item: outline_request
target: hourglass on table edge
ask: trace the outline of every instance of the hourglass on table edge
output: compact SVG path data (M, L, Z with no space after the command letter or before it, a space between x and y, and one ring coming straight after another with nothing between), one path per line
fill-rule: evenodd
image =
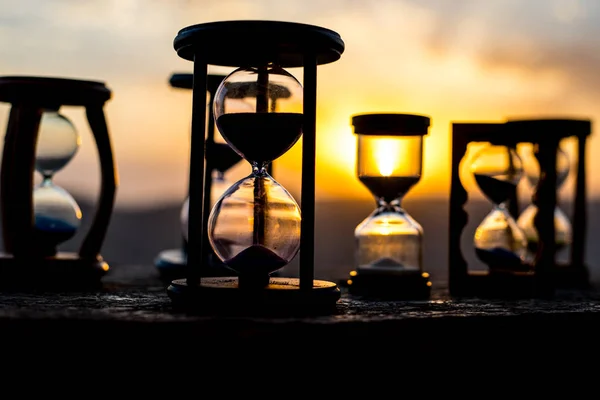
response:
M186 278L173 281L167 291L175 305L211 308L255 309L259 310L276 308L283 311L313 311L330 310L340 297L340 291L335 283L314 279L314 241L316 102L316 67L339 60L345 46L339 35L331 30L311 25L274 21L241 21L215 22L195 25L182 29L175 38L174 46L179 56L194 62L193 110L189 200L188 249ZM237 67L222 83L215 96L214 117L222 136L252 167L252 173L232 186L212 208L208 223L207 235L212 248L225 265L236 272L237 277L204 277L200 255L204 246L202 216L204 142L202 133L207 111L198 101L205 98L206 74L208 64ZM299 139L302 135L302 157L301 208L290 194L266 172L266 165L286 153ZM229 82L244 87L252 109L229 107L232 99L227 96ZM299 278L271 277L272 273L287 265L300 252ZM274 110L269 95L272 83L281 84L293 94ZM303 67L304 87L285 68Z
M428 298L430 294L430 274L424 271L422 263L423 241L423 228L402 206L402 201L411 188L420 181L422 173L423 137L428 134L430 118L422 115L393 113L356 114L351 120L357 139L357 160L356 171L358 178L374 197L376 202L376 209L355 228L356 264L347 281L349 293L363 296L387 298L410 299Z
M565 129L559 120L546 120L540 128L528 124L527 120L516 120L508 122L488 123L452 123L452 159L449 234L449 288L452 295L472 295L510 297L548 296L553 294L555 289L561 286L561 275L555 267L554 214L556 203L556 156L560 138L581 133L586 130L583 121L573 129ZM538 182L536 198L545 200L536 204L539 208L536 225L541 245L539 251L532 257L528 255L525 233L516 223L519 211L516 185L523 171L521 161L515 149L519 143L533 143L538 147L541 173L545 178ZM469 169L483 194L496 205L478 227L472 242L478 259L487 266L487 270L472 270L463 256L461 248L461 237L468 220L468 215L464 208L468 195L459 177L461 161L466 160L467 148L470 143L487 144L470 161ZM580 206L576 214L586 213L579 194L577 202ZM584 195L583 180L578 185L577 192ZM580 138L580 146L585 146L585 133ZM573 254L577 258L582 257L582 253Z
M0 285L6 287L77 287L96 286L110 267L99 254L113 209L117 183L117 173L103 107L111 96L111 91L101 82L46 77L8 76L0 78L0 100L11 104L3 151L0 184L4 252L0 257ZM53 179L73 158L80 146L80 138L72 123L59 111L66 106L85 106L88 121L94 137L100 158L101 188L93 222L76 253L58 251L58 247L75 235L81 223L82 213L72 195L54 183ZM34 187L34 177L37 171L42 181Z
M240 155L236 152L225 142L215 135L214 108L214 100L216 92L220 84L226 76L218 74L207 74L207 93L208 97L207 110L206 157L203 226L206 233L210 210L219 198L233 184L226 177L226 173L243 159ZM163 281L170 282L175 279L185 277L188 236L189 196L184 201L180 214L182 241L182 248L165 250L159 253L155 260L155 264ZM234 271L225 267L209 246L204 246L202 258L207 268L205 272L206 276L235 276ZM173 73L169 81L172 87L193 90L193 73ZM238 86L240 85L228 83L227 97L233 99L240 105L248 107L244 102L249 85ZM288 98L291 94L287 88L270 83L273 90L269 90L271 108L276 109L278 100ZM273 162L267 166L267 173L273 177Z

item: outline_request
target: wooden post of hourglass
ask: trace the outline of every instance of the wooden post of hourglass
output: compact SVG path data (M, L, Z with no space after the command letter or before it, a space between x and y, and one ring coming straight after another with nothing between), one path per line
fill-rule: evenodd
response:
M117 183L117 174L108 130L103 110L104 103L111 98L111 92L102 82L43 77L12 76L0 78L0 101L12 104L3 151L1 178L1 207L5 252L0 257L0 285L12 287L79 288L98 285L102 276L108 271L109 267L99 254L113 209ZM97 208L92 224L77 253L49 251L48 243L40 243L34 239L39 228L35 222L33 192L34 166L36 162L36 148L42 115L45 110L57 110L62 106L84 106L100 159L101 187Z
M173 44L180 57L194 62L194 95L190 173L189 248L186 279L174 280L168 288L168 295L176 305L205 309L263 310L296 311L330 311L340 297L340 290L334 282L314 280L314 249L316 86L316 66L339 60L345 46L338 33L311 25L273 21L223 21L194 25L180 30ZM204 184L201 174L205 157L203 136L200 132L205 124L205 107L199 104L206 88L206 73L208 64L235 67L239 73L253 73L251 69L245 70L239 66L272 66L282 72L284 79L299 84L283 67L302 67L304 71L303 114L293 112L275 116L275 126L267 122L268 132L258 132L258 125L269 121L261 111L268 96L255 94L256 108L251 115L224 114L220 128L228 124L229 139L234 147L242 146L247 161L259 164L280 157L303 133L301 202L302 206L301 229L297 229L300 213L296 211L298 206L284 189L270 177L252 174L244 181L265 179L269 186L262 189L274 191L283 197L275 199L290 207L285 217L292 225L286 232L273 231L277 210L264 210L258 221L259 225L262 218L271 218L270 230L263 233L283 247L291 243L292 247L287 247L285 255L278 258L286 262L300 249L300 264L299 279L292 278L272 277L266 285L250 285L243 289L236 278L208 278L204 276L199 256L202 251L203 226L200 219ZM260 247L251 244L260 239L261 229L254 229L256 220L250 225L252 238L248 244L246 235L242 237L243 245L250 246L236 251L229 243L236 244L240 234L248 234L247 227L240 226L232 238L223 233L211 238L211 246L219 246L219 254L230 267L243 267L249 278L261 276L275 264L265 265L266 258L242 260L241 254L250 258L276 254L266 247L257 253ZM214 208L209 229L215 229L212 224L228 218L229 190ZM261 209L260 202L254 203L255 196L244 191L245 186L234 185L230 189L235 193L239 189L248 206ZM240 132L268 136L267 140L251 143L244 142L251 138L246 135L238 136ZM250 117L257 125L236 125L239 117ZM283 129L281 137L275 135L276 125ZM254 218L252 214L238 220L247 222ZM261 246L273 244L265 238ZM273 201L268 195L264 201ZM262 193L257 196L263 200Z

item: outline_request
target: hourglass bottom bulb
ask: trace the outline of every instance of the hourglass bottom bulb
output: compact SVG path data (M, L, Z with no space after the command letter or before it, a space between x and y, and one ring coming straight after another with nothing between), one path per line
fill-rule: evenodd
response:
M34 217L34 242L37 250L45 256L55 255L57 246L73 237L77 231L81 223L81 210L71 195L63 189L49 182L45 181L43 183L35 187L33 193Z
M287 261L269 249L261 245L252 245L224 263L230 268L238 273L240 287L263 287L269 285L270 274L283 267L287 264Z
M534 224L534 220L538 211L538 207L532 204L531 204L522 212L517 221L518 226L523 230L527 239L529 251L534 255L537 251L539 238ZM572 231L570 221L563 211L557 206L554 211L555 245L555 249L557 253L567 248L570 244L572 240Z

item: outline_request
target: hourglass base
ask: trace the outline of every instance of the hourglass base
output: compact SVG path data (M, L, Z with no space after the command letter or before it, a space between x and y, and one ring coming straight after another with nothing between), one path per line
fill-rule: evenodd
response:
M360 267L355 270L350 272L347 282L348 294L364 297L383 299L404 300L411 300L426 299L430 297L432 283L429 279L430 275L426 272L416 271L403 271L400 273L393 272L387 273L373 273Z
M182 249L169 249L163 251L158 254L154 261L156 267L159 273L159 277L163 282L168 284L177 279L181 279L187 276L186 267L187 257L185 251ZM235 272L228 268L211 254L209 260L209 266L203 273L204 276L217 277L224 277L235 276Z
M11 290L33 289L50 290L94 289L101 286L101 279L109 270L109 265L100 258L94 259L82 259L77 253L59 252L55 256L38 258L17 258L9 254L0 254L0 288Z
M296 278L271 277L268 285L262 288L240 289L237 277L207 277L201 279L198 286L189 286L185 279L179 279L172 282L167 291L175 307L210 313L259 314L327 314L335 311L335 306L341 295L341 291L335 283L321 280L313 280L313 289L300 288L300 280Z

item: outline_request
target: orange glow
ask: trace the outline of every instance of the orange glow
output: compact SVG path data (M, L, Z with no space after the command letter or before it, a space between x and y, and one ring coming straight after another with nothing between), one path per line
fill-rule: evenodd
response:
M391 176L394 171L395 164L398 162L398 155L394 148L398 144L392 139L382 139L377 141L376 145L375 154L375 159L378 167L379 173L383 176Z
M371 195L356 178L356 137L349 122L352 115L369 112L398 112L424 114L431 117L430 133L424 138L423 174L408 196L448 197L450 174L450 122L455 121L497 121L505 118L540 116L551 114L598 119L599 115L594 87L585 78L575 79L590 60L582 56L577 63L564 63L561 51L548 51L548 43L568 43L572 36L563 36L553 23L539 26L558 37L508 35L495 31L499 25L486 23L490 15L504 18L524 11L501 2L487 2L460 24L456 35L437 37L443 10L413 2L388 2L374 6L369 3L355 2L341 10L337 1L298 13L297 7L267 7L259 0L251 6L233 7L227 3L214 3L210 8L198 2L175 7L158 2L148 5L135 2L112 2L110 6L96 0L76 5L44 7L39 25L10 25L5 37L28 37L28 57L24 59L16 46L5 46L9 53L0 61L4 74L60 76L105 81L114 93L105 110L120 176L117 203L139 206L184 200L187 190L191 113L191 91L171 88L167 81L172 72L191 72L194 64L178 57L171 47L175 32L188 25L219 20L264 18L313 24L337 31L347 45L340 61L318 67L316 200L370 199ZM99 173L97 155L84 113L81 109L67 108L60 111L66 113L83 136L81 150L57 177L57 183L92 197L99 191ZM291 191L299 192L301 150L299 143L275 163L275 179ZM554 1L548 12L564 27L578 29L578 22L588 15L577 1ZM589 177L589 194L594 197L600 193L600 179L592 173ZM248 165L242 161L231 174L234 180L250 172ZM109 36L99 34L97 23L101 20L114 28ZM592 134L588 151L593 155L600 150L600 142ZM600 169L600 156L588 160L590 172ZM209 72L229 73L236 68L209 66ZM389 160L381 155L381 173L389 174ZM303 68L293 68L288 70L302 83ZM9 108L3 104L1 123L6 124ZM574 48L584 50L589 41L580 40ZM99 46L85 46L87 39ZM409 15L400 24L396 18ZM48 40L51 36L65 40ZM70 22L56 25L57 20Z

